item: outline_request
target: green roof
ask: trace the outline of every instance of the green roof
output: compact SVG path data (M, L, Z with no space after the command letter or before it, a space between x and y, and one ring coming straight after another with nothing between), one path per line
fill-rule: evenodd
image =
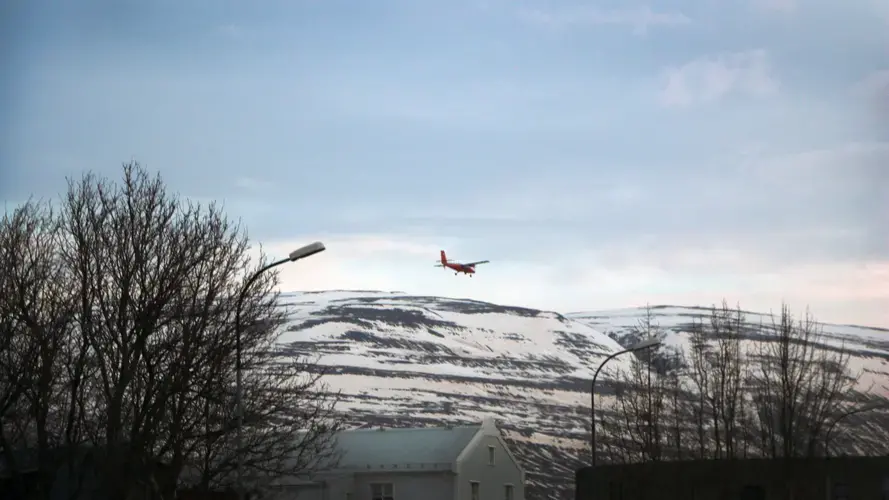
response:
M447 428L406 428L384 429L359 429L340 432L337 438L337 447L343 454L339 464L339 468L385 468L404 467L408 465L439 464L453 463L475 435L483 427L476 425Z

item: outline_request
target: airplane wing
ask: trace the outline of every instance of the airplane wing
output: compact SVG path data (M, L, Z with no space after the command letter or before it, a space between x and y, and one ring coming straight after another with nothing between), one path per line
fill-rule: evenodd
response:
M474 266L480 264L488 263L491 261L485 260L481 261L479 261L467 263L466 263L462 265L469 266Z

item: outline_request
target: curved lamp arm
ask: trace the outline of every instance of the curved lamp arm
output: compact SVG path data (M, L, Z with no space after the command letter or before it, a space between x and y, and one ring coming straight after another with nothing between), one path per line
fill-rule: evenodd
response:
M616 357L627 353L641 350L658 346L662 343L659 339L653 338L648 338L624 350L613 353L605 358L599 365L594 374L591 387L591 443L592 467L596 467L596 430L595 407L595 384L600 371L609 361Z
M831 433L834 428L839 422L848 417L857 414L873 410L889 405L889 402L885 402L872 403L849 411L835 418L826 431L824 444L825 448L825 458L829 458L830 453L829 442Z

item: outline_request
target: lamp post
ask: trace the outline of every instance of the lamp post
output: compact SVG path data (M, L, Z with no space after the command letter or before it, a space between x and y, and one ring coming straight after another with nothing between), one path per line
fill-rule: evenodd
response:
M611 354L602 361L595 372L592 382L591 391L591 443L592 467L596 467L596 428L595 405L595 386L598 375L601 369L611 360L616 357L626 353L647 349L660 345L661 341L655 338L648 338L624 350Z
M825 435L825 458L829 458L830 453L829 444L830 436L833 429L841 420L853 415L878 409L888 404L884 402L875 402L848 411L835 418L828 428Z
M241 328L240 322L241 311L244 299L251 286L261 274L277 266L302 259L321 252L326 249L322 242L315 242L292 251L288 257L268 264L260 269L251 276L245 284L239 295L236 306L235 317L236 351L236 403L237 421L236 444L237 463L236 468L238 492L238 497L243 500L245 491L243 486L242 479L243 454L242 449L243 404L242 397Z
M840 415L832 421L825 434L824 447L825 445L825 473L826 499L830 500L831 496L831 481L829 465L830 453L829 442L831 433L837 423L846 418L853 415L877 409L887 405L886 401L869 404L850 410Z

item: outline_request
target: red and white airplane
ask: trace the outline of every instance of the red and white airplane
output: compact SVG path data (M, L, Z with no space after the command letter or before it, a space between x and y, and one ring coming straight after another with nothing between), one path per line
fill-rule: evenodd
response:
M475 266L489 262L488 260L466 263L459 263L453 262L447 259L445 251L441 249L440 258L440 263L435 265L435 267L441 267L445 269L450 269L455 271L455 275L462 273L469 275L471 278L475 271Z

